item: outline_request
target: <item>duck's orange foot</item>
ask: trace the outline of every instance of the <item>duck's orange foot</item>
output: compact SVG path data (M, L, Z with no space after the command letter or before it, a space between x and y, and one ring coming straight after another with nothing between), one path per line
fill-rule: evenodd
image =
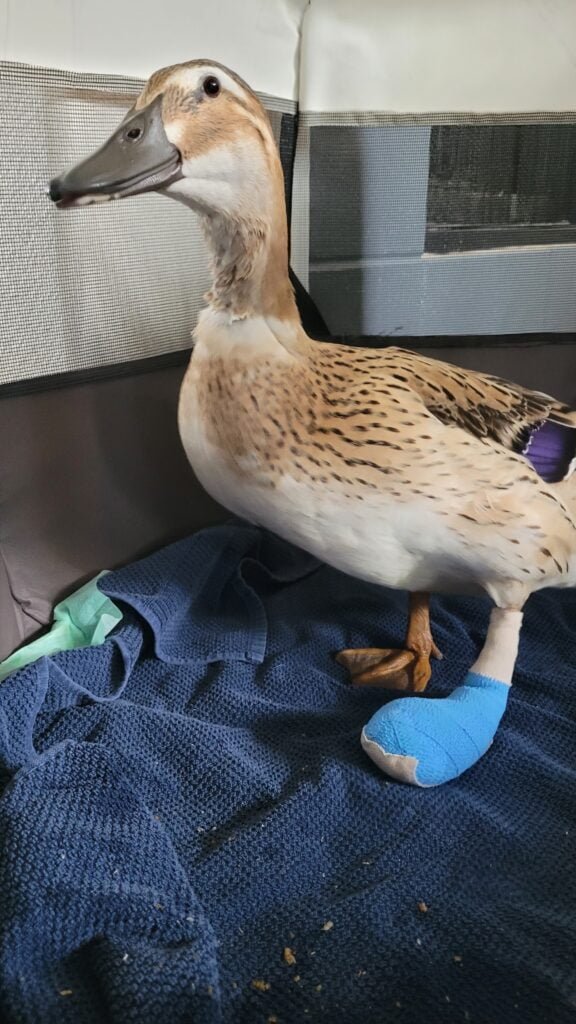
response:
M403 650L370 648L345 650L336 655L336 660L348 670L353 684L359 686L370 686L399 691L412 692L422 692L426 687L431 675L430 655L441 657L440 651L433 644L430 650L420 653L405 649Z

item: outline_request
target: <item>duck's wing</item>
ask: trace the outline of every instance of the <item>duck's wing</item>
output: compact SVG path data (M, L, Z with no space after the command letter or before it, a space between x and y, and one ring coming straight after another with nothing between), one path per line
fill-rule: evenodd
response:
M495 442L516 453L524 455L541 477L548 482L558 482L570 475L576 465L576 412L548 395L518 386L500 378L457 367L402 350L390 352L396 367L395 376L404 375L411 389L417 393L429 411L444 424L458 426L477 438Z

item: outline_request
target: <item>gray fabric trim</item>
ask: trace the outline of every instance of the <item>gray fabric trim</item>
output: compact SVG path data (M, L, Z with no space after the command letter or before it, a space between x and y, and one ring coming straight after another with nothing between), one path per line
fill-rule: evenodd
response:
M548 112L542 111L528 112L484 113L462 112L433 112L401 113L382 111L325 112L300 110L299 116L302 126L308 128L323 126L339 126L374 127L394 125L409 125L429 127L439 125L454 125L545 124L576 124L576 110Z
M74 89L79 88L85 91L92 89L98 93L105 92L116 93L123 98L126 94L137 96L142 89L146 80L127 76L70 71L17 62L0 60L0 79L3 74L10 76L19 75L24 81L36 78L39 74L52 86L68 85ZM267 110L295 114L298 106L296 101L286 99L255 90L256 94ZM151 67L151 73L156 69Z
M267 93L256 91L256 94L266 109L270 112L277 112L281 114L289 114L296 115L298 108L297 102L279 97L273 96Z

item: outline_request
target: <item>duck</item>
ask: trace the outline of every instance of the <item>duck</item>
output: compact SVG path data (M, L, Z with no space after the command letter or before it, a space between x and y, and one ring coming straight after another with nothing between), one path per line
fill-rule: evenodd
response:
M510 688L526 600L543 587L572 587L576 582L576 411L549 396L486 374L460 368L394 346L370 349L310 338L302 326L291 281L283 172L269 119L256 93L234 72L215 60L199 59L161 69L152 75L118 128L97 152L49 183L49 196L60 210L155 192L184 204L200 219L210 255L212 284L194 330L192 354L179 394L178 421L181 440L192 469L207 492L235 515L271 531L346 574L409 594L408 622L404 647L345 649L336 656L355 684L421 695L430 680L433 660L442 656L432 637L430 594L485 595L493 602L484 645L464 684L478 693L491 688L485 680ZM399 746L400 719L414 731L415 701L395 700L383 708L385 741L363 732L362 743L376 764L393 777L429 786L454 769L443 767L422 773L422 759ZM475 744L476 752L491 742L492 713L486 737ZM389 708L405 704L391 728Z

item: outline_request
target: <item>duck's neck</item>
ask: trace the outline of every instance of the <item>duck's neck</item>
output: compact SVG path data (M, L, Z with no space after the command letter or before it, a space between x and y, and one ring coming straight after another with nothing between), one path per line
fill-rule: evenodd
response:
M206 298L214 309L227 313L233 319L252 317L272 317L282 320L298 320L298 314L288 273L288 262L286 230L257 220L240 220L218 214L205 217L204 228L212 259L212 287Z
M279 168L270 181L268 195L254 195L248 199L242 209L231 214L226 212L204 212L203 221L205 234L211 254L212 270L212 287L206 298L213 309L228 314L231 320L260 317L289 321L299 325L300 321L289 276L287 226L281 172Z

